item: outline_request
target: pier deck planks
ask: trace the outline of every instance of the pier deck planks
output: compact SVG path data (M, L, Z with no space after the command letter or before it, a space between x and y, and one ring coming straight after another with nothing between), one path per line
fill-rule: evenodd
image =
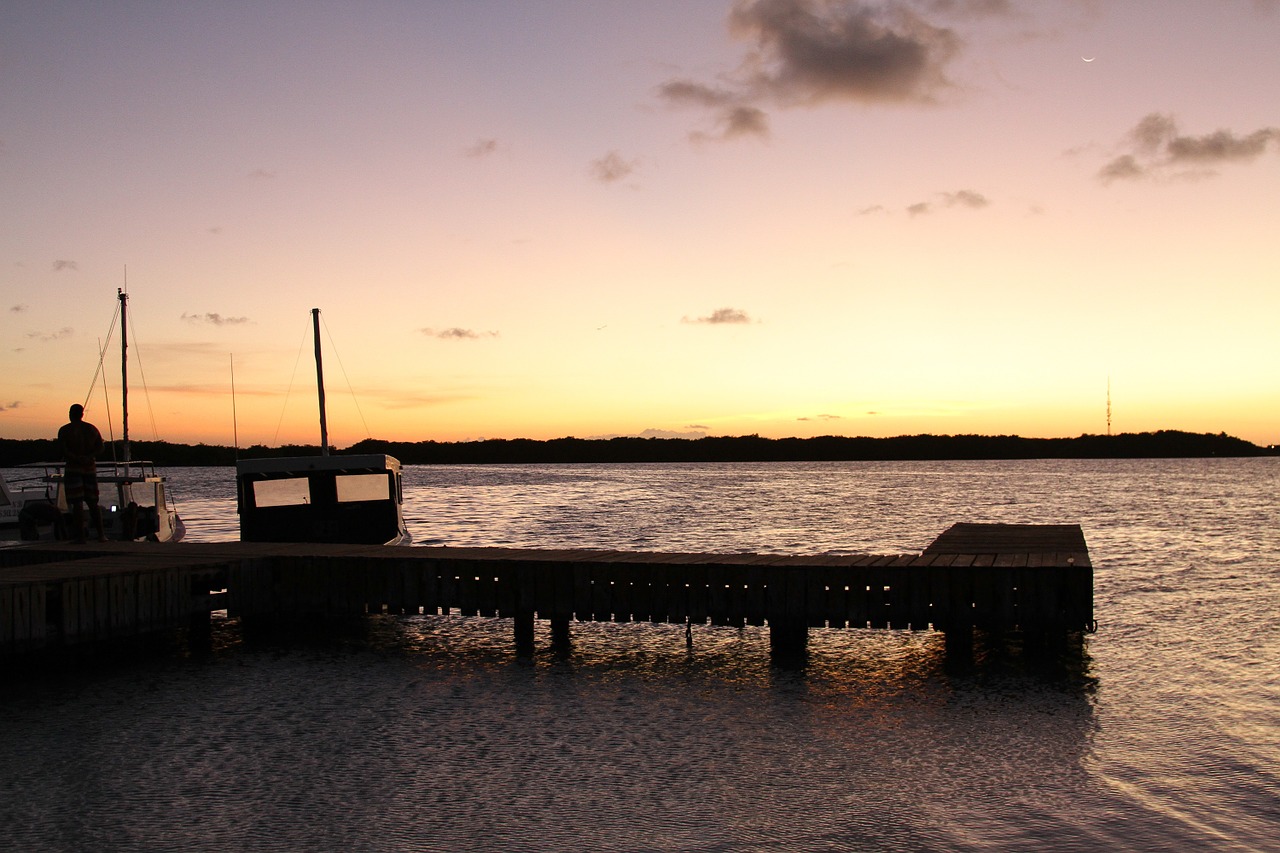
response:
M1078 631L1093 622L1092 566L1083 533L1078 525L955 524L919 554L804 555L656 553L597 550L369 546L298 543L112 543L71 546L52 542L0 549L0 656L179 627L196 615L224 608L233 616L459 613L465 615L516 617L519 630L528 630L533 616L564 626L569 620L771 626L801 637L808 628L944 629L985 628Z

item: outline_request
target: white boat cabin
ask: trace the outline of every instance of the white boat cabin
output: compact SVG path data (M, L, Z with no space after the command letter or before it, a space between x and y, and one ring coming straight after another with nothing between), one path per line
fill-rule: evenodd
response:
M362 544L400 544L409 540L402 513L403 491L401 464L394 457L376 454L252 459L237 461L237 499L241 540L259 542L316 542Z

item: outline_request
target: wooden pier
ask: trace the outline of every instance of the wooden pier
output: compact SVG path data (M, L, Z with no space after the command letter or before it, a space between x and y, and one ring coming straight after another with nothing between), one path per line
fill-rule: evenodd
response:
M379 613L504 617L513 619L515 645L520 655L533 652L535 619L550 620L553 642L567 646L572 621L595 621L768 626L775 653L803 651L809 628L942 630L963 643L976 628L1053 636L1093 630L1093 568L1080 526L956 524L918 555L824 555L688 554L615 551L243 543L112 543L80 545L45 543L0 549L0 658L208 624L210 612L225 609L229 616L263 621Z

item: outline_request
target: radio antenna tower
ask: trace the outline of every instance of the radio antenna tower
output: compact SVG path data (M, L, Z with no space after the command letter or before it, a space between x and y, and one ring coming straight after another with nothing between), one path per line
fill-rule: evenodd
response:
M1106 413L1107 435L1109 438L1111 435L1111 381L1108 375L1107 384Z

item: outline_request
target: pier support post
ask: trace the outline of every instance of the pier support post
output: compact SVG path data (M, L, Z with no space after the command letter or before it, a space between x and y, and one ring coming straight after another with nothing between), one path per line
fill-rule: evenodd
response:
M197 612L189 615L187 629L188 648L192 655L206 655L212 650L212 622L210 613Z
M534 615L532 611L520 611L515 614L514 621L515 639L517 655L523 657L528 657L533 655L535 649L534 634Z
M565 653L569 651L571 645L569 625L570 617L566 616L552 616L550 620L553 648L559 653Z
M974 626L970 624L949 624L942 627L944 635L946 657L949 663L956 664L965 664L972 660L974 644Z
M775 657L788 657L792 658L805 655L807 649L808 627L802 620L769 620L769 626L770 646L771 652Z
M535 653L535 604L534 585L535 573L529 564L521 562L515 564L511 574L515 637L517 656L530 657Z

